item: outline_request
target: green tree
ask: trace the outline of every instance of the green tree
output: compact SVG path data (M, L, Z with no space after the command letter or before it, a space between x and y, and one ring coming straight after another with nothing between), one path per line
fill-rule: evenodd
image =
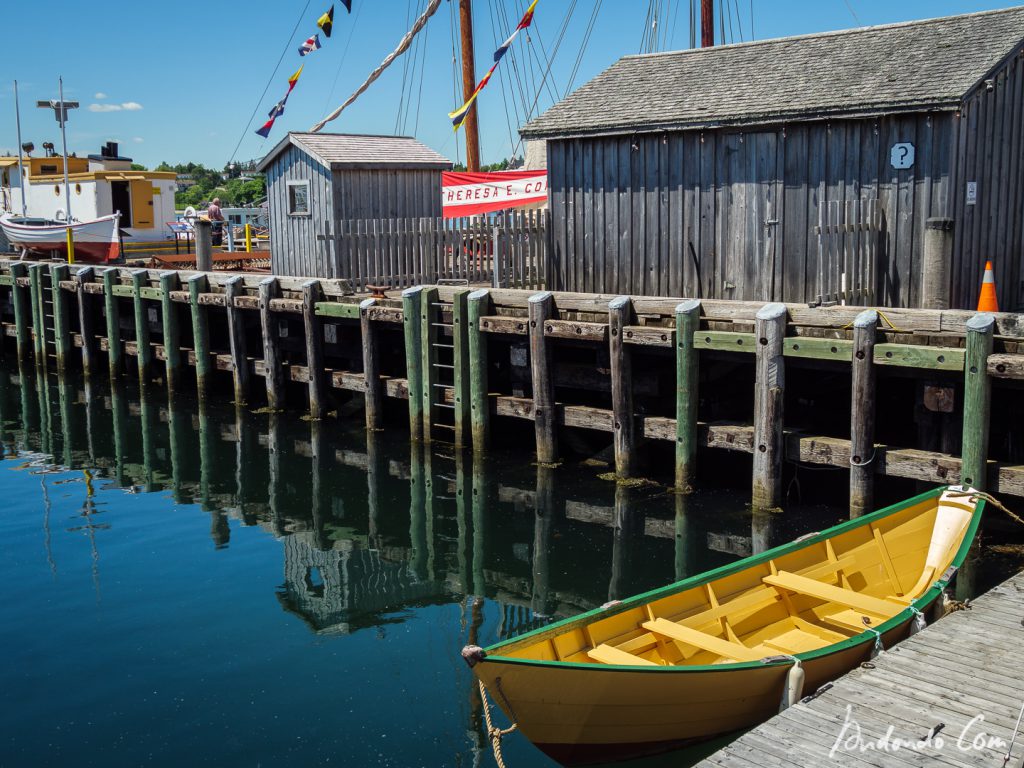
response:
M146 171L148 170L146 166L138 163L131 163L130 167L132 171Z

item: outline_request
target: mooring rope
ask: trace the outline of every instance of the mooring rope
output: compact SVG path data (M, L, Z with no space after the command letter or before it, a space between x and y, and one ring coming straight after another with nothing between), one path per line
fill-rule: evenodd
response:
M969 498L972 502L980 498L991 504L1005 513L1019 524L1024 525L1024 520L1005 506L994 496L986 492L975 490L964 491L952 490L947 490L946 495L950 498Z
M501 742L503 737L512 733L518 728L518 723L513 723L509 728L503 729L493 726L489 701L486 693L486 689L482 681L478 681L480 697L483 706L483 710L487 732L491 742L492 748L498 768L508 768L503 760Z

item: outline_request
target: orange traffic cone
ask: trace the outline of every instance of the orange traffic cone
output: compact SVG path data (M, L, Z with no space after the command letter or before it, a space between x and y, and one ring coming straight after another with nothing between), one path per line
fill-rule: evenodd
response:
M993 268L991 261L986 261L984 275L978 302L977 312L999 312L998 306Z

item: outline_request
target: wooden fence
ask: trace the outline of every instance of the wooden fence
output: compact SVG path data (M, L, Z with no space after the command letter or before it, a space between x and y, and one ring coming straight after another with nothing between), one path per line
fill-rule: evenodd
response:
M840 303L868 306L874 303L877 290L879 239L882 228L882 214L877 199L848 201L829 201L820 207L819 223L815 230L818 240L817 303L825 305Z
M547 268L549 213L544 210L506 213L489 216L449 219L431 218L382 219L339 221L336 227L336 251L339 255L339 277L349 281L354 289L362 291L371 284L394 289L439 282L484 285L503 288L539 289L545 287Z

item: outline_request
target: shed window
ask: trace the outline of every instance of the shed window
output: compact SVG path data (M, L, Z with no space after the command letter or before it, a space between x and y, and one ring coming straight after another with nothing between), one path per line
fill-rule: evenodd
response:
M294 216L310 216L310 203L309 199L310 187L310 181L287 181L288 205L288 214Z

